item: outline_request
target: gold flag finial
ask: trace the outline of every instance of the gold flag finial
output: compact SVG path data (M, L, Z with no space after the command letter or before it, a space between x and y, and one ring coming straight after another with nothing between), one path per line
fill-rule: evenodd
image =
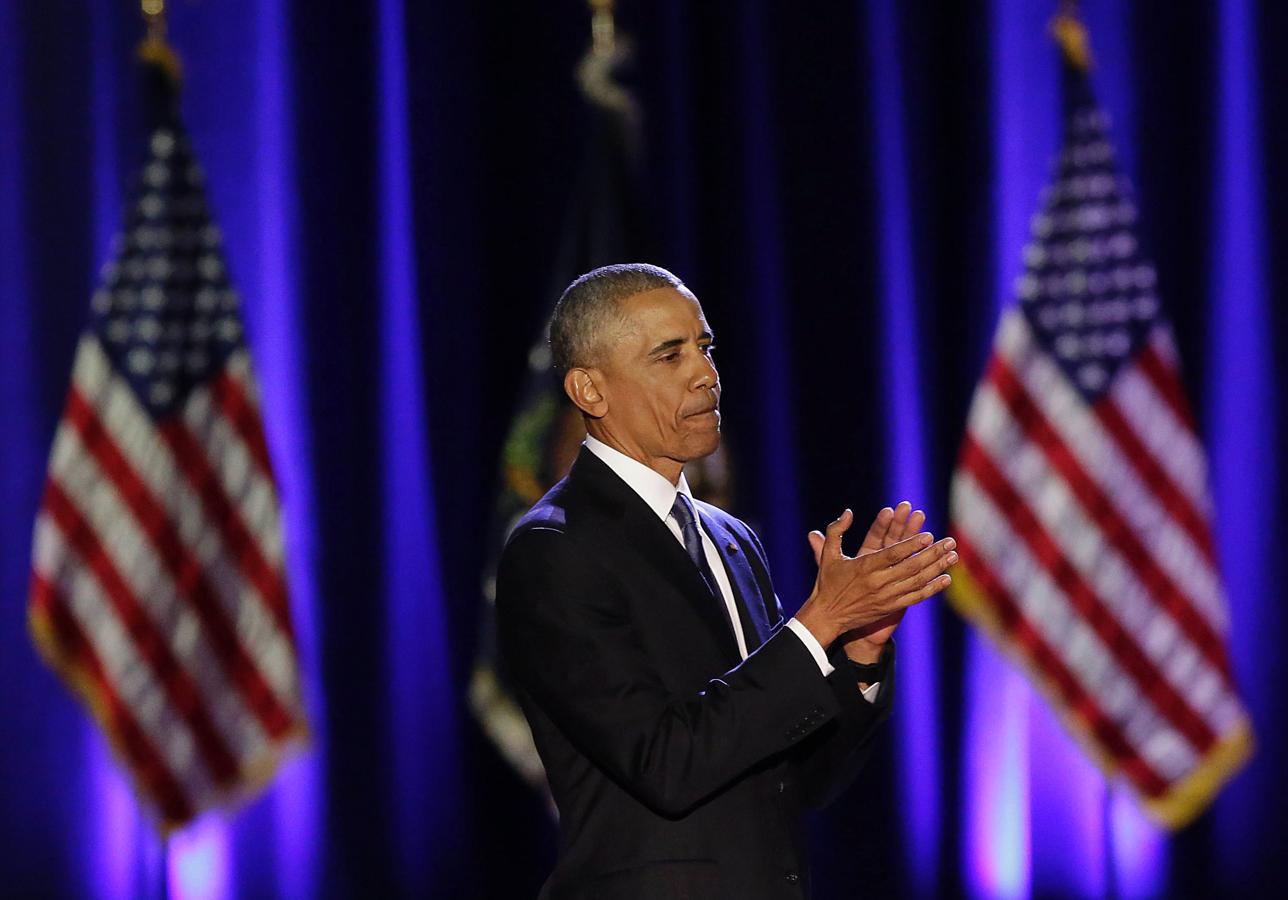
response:
M166 21L165 0L141 0L141 10L148 32L138 48L138 56L145 63L155 65L162 69L176 86L181 80L182 70L178 57L166 39Z
M614 0L588 0L592 15L592 52L603 58L611 57L614 53L615 45Z
M1061 0L1056 16L1051 20L1050 31L1070 64L1083 72L1088 72L1093 65L1088 32L1078 13L1076 0Z
M629 36L617 32L614 16L614 0L587 0L592 16L592 43L576 68L576 77L583 94L589 101L597 106L618 111L633 128L637 127L638 109L632 95L617 79L618 72L631 58L631 44Z

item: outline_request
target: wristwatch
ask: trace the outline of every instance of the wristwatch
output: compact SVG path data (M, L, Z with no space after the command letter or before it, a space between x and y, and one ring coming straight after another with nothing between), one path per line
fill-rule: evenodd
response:
M884 680L888 675L889 664L893 653L893 639L890 639L884 647L878 661L874 663L859 663L847 657L846 659L855 677L857 682L870 685Z
M882 662L864 664L849 660L849 664L857 682L870 685L881 681L885 668Z

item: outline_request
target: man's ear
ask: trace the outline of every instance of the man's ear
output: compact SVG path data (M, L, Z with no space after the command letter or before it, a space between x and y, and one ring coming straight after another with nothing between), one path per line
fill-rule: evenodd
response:
M603 376L597 369L578 368L570 368L565 375L563 383L565 391L574 404L585 414L593 418L601 418L608 412L608 401L600 387Z

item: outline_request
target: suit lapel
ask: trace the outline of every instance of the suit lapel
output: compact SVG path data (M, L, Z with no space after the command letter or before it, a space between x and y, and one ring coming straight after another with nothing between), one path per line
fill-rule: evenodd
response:
M584 483L597 496L596 509L621 531L620 538L605 540L602 545L605 555L635 555L643 557L649 571L653 571L678 592L683 599L684 609L697 616L709 632L727 666L741 660L737 644L721 601L711 596L701 575L666 525L643 500L604 463L583 447L569 477ZM668 616L664 598L659 595L657 614L664 621Z
M759 594L754 575L743 551L733 534L714 517L699 510L701 520L714 542L733 588L749 653L761 645L770 635L770 625L767 619L763 603L751 602L749 598L758 598Z

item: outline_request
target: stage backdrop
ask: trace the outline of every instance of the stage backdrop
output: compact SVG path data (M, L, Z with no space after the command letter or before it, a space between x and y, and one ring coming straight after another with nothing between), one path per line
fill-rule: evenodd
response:
M533 4L204 0L173 4L170 34L187 67L184 109L245 310L284 507L287 561L315 743L237 817L210 816L171 840L167 859L88 718L31 650L24 623L32 520L78 334L143 141L130 57L142 26L126 0L17 0L0 4L0 708L1 883L19 896L160 897L164 866L171 897L350 896L531 897L553 860L553 830L543 803L509 771L469 717L464 693L478 640L478 585L498 457L533 339L550 304L549 280L585 120L570 73L589 36L580 0ZM1059 131L1057 54L1043 32L1055 4L1018 0L950 4L913 0L845 4L622 2L618 25L634 38L657 258L692 284L717 332L738 512L760 528L789 608L806 596L812 574L804 535L850 505L863 517L906 495L923 504L939 529L967 404L1013 282ZM1144 239L1177 331L1187 385L1211 453L1218 539L1232 603L1232 657L1259 735L1258 755L1203 818L1169 841L1105 785L1023 681L938 601L911 612L901 629L898 713L864 779L814 822L818 895L1139 896L1268 891L1281 877L1285 779L1283 525L1285 290L1288 286L1288 18L1281 3L1084 2L1098 65L1092 74L1138 196Z

